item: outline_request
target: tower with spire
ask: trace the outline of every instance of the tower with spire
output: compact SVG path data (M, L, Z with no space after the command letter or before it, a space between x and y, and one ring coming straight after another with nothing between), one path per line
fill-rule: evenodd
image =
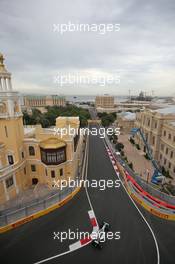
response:
M7 118L13 118L18 116L22 116L22 114L20 104L20 98L18 92L13 91L12 87L11 78L11 73L8 72L4 64L4 58L2 53L0 53L0 118L6 117Z
M6 69L4 63L4 58L2 53L0 53L0 92L5 91L3 92L10 91L12 90L11 79L11 75Z
M12 87L11 78L11 74L7 70L4 64L4 57L0 52L0 181L3 181L5 195L1 191L0 197L0 201L4 195L7 200L17 195L19 189L18 185L22 184L23 172L20 168L24 162L24 138L23 117L20 104L20 97L18 92L13 91Z

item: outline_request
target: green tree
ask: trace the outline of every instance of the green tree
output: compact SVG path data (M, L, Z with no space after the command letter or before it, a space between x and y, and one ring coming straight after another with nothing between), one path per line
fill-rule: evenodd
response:
M124 148L124 147L123 143L119 142L115 145L116 150L120 151L119 152L123 150Z
M133 163L132 162L128 164L131 169L133 170Z
M45 113L40 113L42 112L37 109L33 109L32 112L32 114L30 115L25 111L23 112L23 116L24 124L29 125L34 125L39 123L44 127L54 126L56 122L56 118L59 116L79 116L80 120L80 125L82 126L86 126L87 124L87 120L91 118L90 117L89 111L80 107L77 107L73 105L68 105L64 107L54 106L47 106L46 108L47 112Z

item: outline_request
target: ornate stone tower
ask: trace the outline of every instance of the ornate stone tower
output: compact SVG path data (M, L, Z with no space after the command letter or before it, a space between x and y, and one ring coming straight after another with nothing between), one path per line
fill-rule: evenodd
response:
M23 147L24 134L22 114L20 104L20 98L18 92L13 91L11 81L11 75L6 69L4 63L4 57L0 52L0 201L2 196L1 196L5 191L6 200L7 200L16 195L23 184L22 177L23 179L22 166L24 162L24 145Z
M0 52L0 98L1 102L0 109L0 118L7 117L9 118L22 116L18 93L12 90L11 78L11 74L6 70L4 63L4 58L2 54Z

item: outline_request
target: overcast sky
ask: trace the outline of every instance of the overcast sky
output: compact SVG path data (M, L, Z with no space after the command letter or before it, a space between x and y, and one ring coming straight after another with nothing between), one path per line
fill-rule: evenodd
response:
M101 94L106 93L118 95L126 95L130 89L132 94L136 94L142 90L150 94L175 96L175 0L103 0L9 0L0 0L0 50L5 56L5 62L8 69L13 75L13 86L15 90L25 93L70 94ZM108 84L104 86L90 84L84 85L78 84L61 86L54 82L54 77L61 73L77 73L80 75L104 76L117 74L120 75L120 84ZM53 30L53 24L67 23L70 21L76 24L80 23L89 24L120 24L120 32L109 32L103 35L96 32L67 32L61 35Z

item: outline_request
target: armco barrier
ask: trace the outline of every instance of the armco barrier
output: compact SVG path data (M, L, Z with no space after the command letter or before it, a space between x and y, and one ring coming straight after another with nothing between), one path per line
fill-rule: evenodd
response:
M46 198L44 200L38 201L22 208L19 208L12 212L5 212L5 215L1 214L0 217L0 233L2 233L12 229L16 227L26 223L43 215L47 214L52 211L62 206L74 197L77 192L81 189L81 185L80 187L72 188L66 188L61 191L57 192ZM76 173L77 175L76 179L79 180L83 177L85 170L85 169L87 154L84 150L87 149L87 142L84 147L86 147L82 149L82 154L80 170L79 172L79 167Z
M165 202L169 203L173 205L175 205L175 197L162 192L156 189L152 186L144 181L138 176L136 176L135 179L140 186L146 191L148 192L153 196L165 201Z
M169 195L160 191L156 189L151 185L142 179L136 174L134 172L125 162L125 168L129 173L143 189L149 193L153 196L170 204L175 205L175 196ZM114 148L114 147L109 140L107 136L106 135L105 140L107 144L111 150L113 154L120 164L119 160L121 160L116 154ZM123 160L122 162L124 162Z
M44 199L42 200L36 201L27 205L28 206L24 205L24 207L20 208L16 208L16 209L11 211L10 213L9 209L7 212L3 213L1 211L0 218L0 227L2 227L4 226L12 223L36 213L39 211L44 210L53 205L56 204L60 203L63 200L75 190L75 188L67 187L62 190L56 191L53 195L53 193Z
M133 194L129 188L129 187L127 188L129 195L130 193L130 195L134 200L135 201L152 214L160 218L168 220L172 220L175 221L175 215L171 214L165 214L155 209L150 206L145 202L139 198L134 194Z
M132 198L133 200L134 198L134 201L140 205L152 214L160 218L168 220L172 220L175 221L175 214L169 214L167 213L165 214L159 211L154 208L153 209L150 205L143 201L144 200L140 198L133 193L132 193L131 189L130 189L128 184L127 184L125 180L125 186L129 194ZM120 167L119 170L120 172Z
M122 167L120 163L116 158L113 153L114 151L110 144L108 142L109 149L111 150L112 154L116 161L116 165L117 165L119 171L123 178L125 186L128 192L132 199L136 201L136 203L140 204L140 205L152 214L160 218L168 220L172 220L175 221L175 214L169 214L167 213L165 214L159 211L154 208L153 208L142 199L137 196L133 193L132 192L128 184L127 183L127 176L125 172L125 168Z
M143 189L139 185L130 175L127 175L127 179L133 183L136 188L137 188L140 193L147 197L151 200L158 204L159 205L161 205L167 208L175 210L175 206L167 203L151 195Z
M145 202L133 193L132 192L129 187L129 186L125 180L125 186L129 194L136 202L137 203L140 205L152 214L160 218L168 220L172 220L175 221L175 215L173 214L165 214L155 209L150 206ZM120 172L121 168L118 167Z
M3 233L19 226L31 221L44 215L47 214L52 211L64 205L65 204L74 197L81 188L82 187L79 187L76 189L68 196L63 200L58 203L53 205L46 209L40 211L27 217L26 217L15 222L0 228L0 233Z

